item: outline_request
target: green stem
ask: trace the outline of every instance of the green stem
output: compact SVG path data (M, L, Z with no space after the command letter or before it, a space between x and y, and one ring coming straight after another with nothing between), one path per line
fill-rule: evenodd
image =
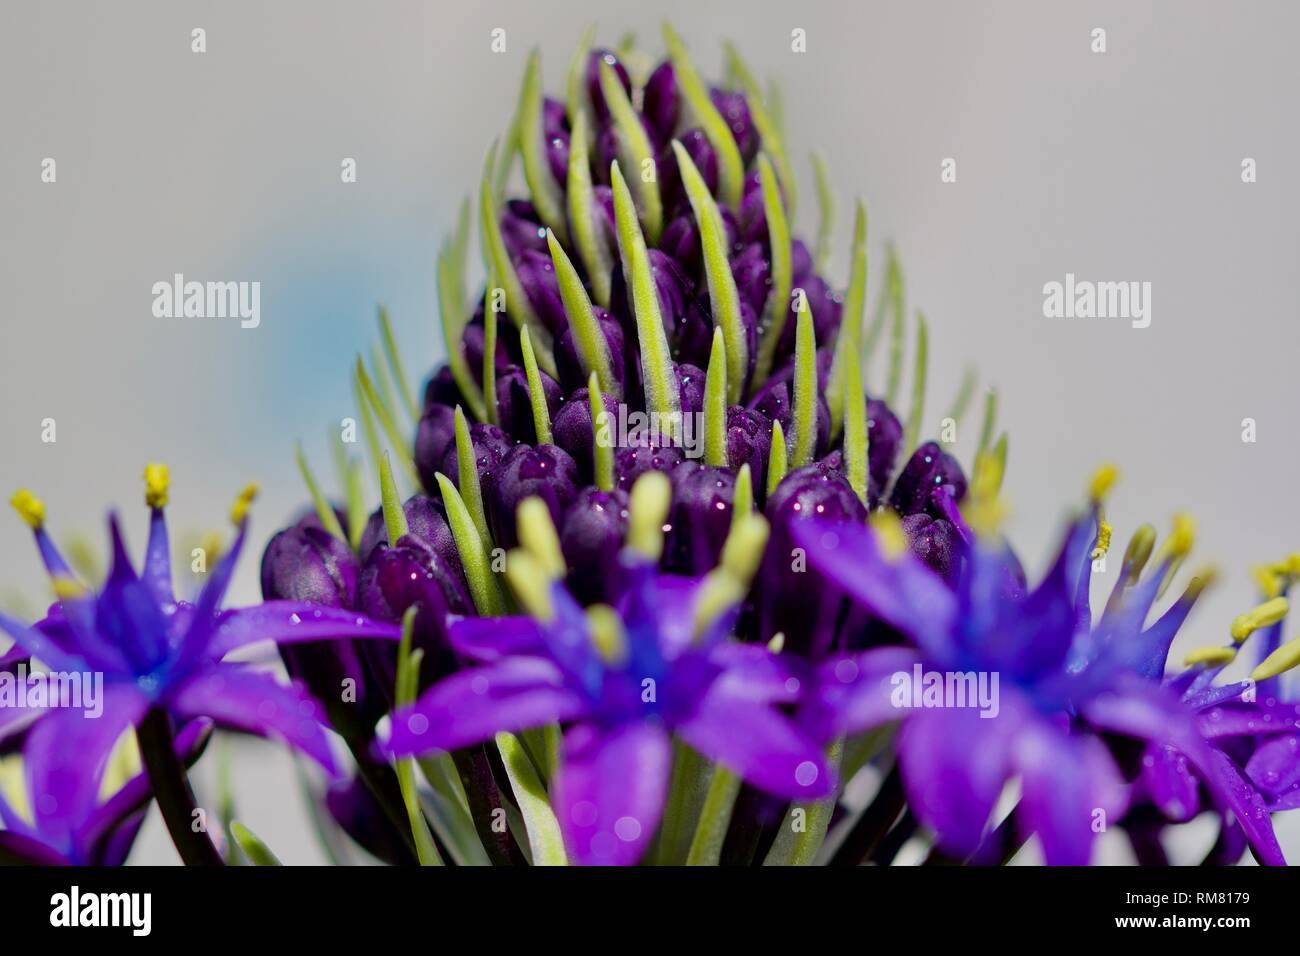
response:
M223 866L224 862L205 830L195 830L193 826L197 804L183 765L175 752L175 739L170 717L166 711L153 707L136 728L141 758L165 824L183 862L188 866Z

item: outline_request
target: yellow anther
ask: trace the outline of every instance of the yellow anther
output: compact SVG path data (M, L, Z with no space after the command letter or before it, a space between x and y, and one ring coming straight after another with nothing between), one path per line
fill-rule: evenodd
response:
M645 473L635 481L629 497L629 527L626 546L648 560L657 562L662 555L665 523L671 502L671 484L666 474L656 469Z
M784 632L777 632L769 641L767 646L769 651L774 654L780 654L784 651L785 637Z
M1184 657L1184 664L1189 667L1201 665L1219 666L1229 663L1235 658L1236 652L1234 648L1218 646L1210 646L1194 649Z
M540 497L532 496L520 503L517 510L517 525L520 544L537 560L542 570L552 579L562 578L567 570L558 535L546 503Z
M85 586L74 578L64 575L59 575L51 578L51 586L55 595L60 601L80 599L89 592Z
M1107 463L1096 470L1089 484L1089 498L1094 502L1101 502L1106 497L1118 478L1119 474L1118 469L1112 464Z
M1236 617L1231 624L1231 637L1239 643L1243 641L1258 629L1273 625L1284 618L1289 608L1289 603L1286 597L1276 597Z
M1099 525L1097 543L1091 555L1092 560L1097 560L1106 555L1110 547L1112 536L1112 527L1109 522L1102 520Z
M1178 559L1186 556L1193 548L1195 533L1195 522L1188 514L1176 514L1173 519L1173 528L1170 536L1165 543L1164 552L1166 556Z
M596 604L585 609L591 641L598 654L607 665L620 666L628 660L627 642L622 620L615 609L606 604Z
M259 490L259 486L255 483L250 483L240 492L231 509L230 516L232 524L239 526L246 520L249 509Z
M509 551L506 556L506 577L519 602L528 613L539 620L548 621L554 618L554 608L550 593L551 579L536 558L526 550L520 548Z
M45 507L43 502L34 496L30 490L24 488L19 490L10 498L10 503L25 522L34 530L38 530L43 526L45 519Z
M170 482L168 467L164 464L156 463L150 463L145 466L143 477L146 485L145 498L146 504L153 509L164 508L168 503L169 486Z
M734 522L725 542L718 567L747 590L762 559L769 534L769 524L760 514L750 512Z
M1272 567L1264 565L1256 565L1250 570L1261 592L1267 600L1281 595L1282 581L1279 573Z
M1262 681L1276 676L1300 665L1300 638L1296 638L1282 645L1257 666L1250 674L1251 681Z
M889 509L882 509L870 516L869 520L883 554L888 561L896 561L909 550L908 540L896 512Z

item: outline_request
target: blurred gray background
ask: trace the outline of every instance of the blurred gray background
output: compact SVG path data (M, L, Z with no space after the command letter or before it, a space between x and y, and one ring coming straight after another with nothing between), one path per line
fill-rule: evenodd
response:
M478 179L486 147L509 123L528 49L540 45L548 91L559 95L571 50L588 22L607 45L631 30L658 57L660 18L671 17L704 73L720 77L724 38L785 89L789 148L800 175L800 232L809 239L816 224L808 151L824 150L842 203L832 275L843 284L853 196L869 202L873 263L892 239L905 265L909 306L923 308L932 325L928 431L933 433L968 363L999 388L1010 450L1011 533L1032 571L1039 571L1095 465L1113 459L1124 469L1110 512L1120 549L1135 525L1187 509L1199 520L1198 556L1224 571L1174 649L1223 641L1230 618L1256 600L1248 566L1300 549L1297 456L1300 133L1294 120L1300 7L1286 2L1219 3L691 2L216 2L44 3L9 0L0 14L0 389L0 490L28 484L46 499L56 537L80 531L101 542L106 507L122 507L136 549L144 543L140 469L150 459L172 466L175 534L222 527L230 497L249 478L262 482L251 549L237 579L236 601L257 599L257 547L305 499L291 449L302 438L321 473L331 474L325 437L352 408L347 374L355 353L375 340L375 303L388 304L411 370L423 373L441 357L431 258ZM234 750L240 816L290 862L319 862L288 761L275 745L248 741ZM1042 286L1071 272L1084 279L1151 281L1154 321L1141 331L1120 320L1054 321L1042 317ZM262 326L244 331L232 320L154 319L150 287L178 272L197 280L260 280ZM47 592L24 526L0 518L0 594L38 608ZM155 817L133 859L175 860ZM1212 832L1190 827L1174 858L1196 859ZM1278 822L1292 856L1300 854L1300 820ZM358 183L340 183L342 158L358 160ZM490 30L507 30L507 53L489 52ZM42 158L57 159L57 184L40 182ZM944 157L957 159L957 183L939 182ZM807 30L807 54L791 53L790 31ZM1242 184L1242 158L1257 160L1258 183ZM192 28L207 30L207 53L190 52ZM1094 27L1107 30L1107 53L1090 52ZM57 443L41 442L42 419L57 420ZM1245 417L1258 421L1258 442L1240 440ZM1105 858L1123 861L1127 850L1108 840ZM958 442L969 461L974 419Z

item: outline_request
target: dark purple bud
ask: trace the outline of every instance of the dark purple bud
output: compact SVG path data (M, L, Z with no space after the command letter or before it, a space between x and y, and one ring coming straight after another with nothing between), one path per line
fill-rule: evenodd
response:
M552 421L553 443L568 453L577 465L582 484L591 484L594 477L594 434L591 417L588 388L579 388L572 393ZM614 440L618 417L618 403L611 396L602 393L603 404L608 416L610 440Z
M960 539L956 529L947 519L935 519L925 514L913 514L902 519L902 527L907 536L912 553L918 558L942 576L950 578L959 567L960 551Z
M465 582L457 547L445 514L445 507L442 500L422 495L414 495L403 504L403 512L406 518L410 535L419 539L436 553L443 563ZM375 549L389 544L381 507L370 515L359 546L359 552L363 563L369 560Z
M438 368L425 386L423 401L425 408L436 403L454 408L457 404L463 404L463 399L448 366L444 365Z
M388 817L368 786L357 776L347 780L332 784L325 795L325 804L328 812L349 837L368 853L389 865L415 865L417 861L408 848L405 836ZM387 765L375 767L378 772L387 774L393 790L397 789L396 779Z
M470 426L469 431L481 487L485 500L496 479L497 469L502 460L515 444L514 440L498 426L487 423L477 423ZM437 470L449 479L459 490L459 473L456 448L454 442L447 449Z
M704 395L706 379L706 373L698 367L684 363L678 363L676 369L679 385L681 411L683 415L702 413L704 405Z
M509 549L517 544L516 513L520 503L531 496L540 497L546 504L557 529L565 509L577 492L579 481L578 467L570 455L556 445L518 445L502 460L491 498L493 505L489 515L496 544Z
M632 86L627 70L612 51L602 48L592 50L589 56L585 76L588 94L598 123L603 125L609 118L609 110L601 86L601 75L600 62L605 62L614 70L625 91L631 98Z
M508 254L512 261L516 261L527 251L547 253L546 231L538 213L531 202L521 199L512 199L507 202L500 216L500 224L502 235Z
M426 405L417 429L414 451L415 462L423 487L432 493L438 489L435 476L449 448L454 448L455 414L451 407L440 403L431 403Z
M763 192L761 182L761 178L757 172L752 172L745 177L741 204L738 217L740 242L745 243L758 243L766 250L769 243Z
M757 155L760 144L760 138L755 127L744 95L714 88L711 92L713 102L727 123L735 139L745 165L749 165Z
M941 450L936 442L926 442L917 448L899 474L890 497L890 504L903 516L929 512L932 517L942 517L942 513L931 510L931 495L934 490L945 486L954 501L960 502L966 494L966 480L960 465L954 457Z
M756 498L761 502L765 493L767 467L771 446L771 420L759 412L736 405L728 408L726 445L729 467L738 471L743 464L749 464L752 484Z
M692 299L692 283L678 262L658 249L650 249L647 254L655 284L662 316L670 341L675 338L678 321L685 314ZM611 310L623 324L626 342L638 342L628 289L622 268L615 267L612 274L611 291Z
M527 250L514 263L520 283L532 307L545 327L556 337L568 327L567 317L559 290L558 281L549 252Z
M902 424L883 399L868 398L866 411L869 440L868 456L871 499L873 507L892 475L903 435Z
M672 345L672 354L675 361L700 368L707 366L709 360L713 334L713 321L706 299L696 297L688 304L685 313L678 321ZM742 314L745 307L742 302Z
M792 436L793 384L789 375L778 374L770 379L751 400L749 407L765 416L770 422L779 421L787 441ZM823 353L819 350L819 393L817 397L817 436L813 453L816 458L824 454L829 443L830 415L823 391L826 376L820 371Z
M475 611L459 570L449 567L426 542L411 535L401 537L396 546L380 546L373 551L361 570L357 587L357 610L377 620L398 623L410 607L417 607L411 644L425 652L421 668L422 685L455 669L456 662L447 640L447 615L472 615ZM368 659L384 687L391 687L395 678L396 650L391 645L367 649Z
M800 286L812 271L814 263L811 252L803 241L799 239L792 239L791 247L792 263L792 279L795 286Z
M704 574L717 564L731 523L736 473L727 468L705 465L695 460L686 460L672 470L672 502L668 521L670 528L666 535L663 565L666 571L687 575Z
M566 330L557 341L556 360L561 384L567 392L583 386L587 383L587 374L579 357L572 328ZM593 310L608 347L612 375L621 384L626 380L625 355L625 336L622 324L613 314L596 306Z
M748 305L755 314L761 315L771 290L771 270L764 247L758 243L751 243L731 260L731 267L740 297Z
M644 89L642 111L651 126L655 131L660 142L669 142L676 128L679 110L679 102L674 71L671 61L666 60L653 71L648 79Z
M761 640L768 640L777 632L785 633L787 650L810 655L823 653L834 634L840 601L832 599L833 589L801 560L790 526L792 522L812 517L833 520L866 521L866 510L844 476L819 462L793 471L784 478L767 501L764 511L772 527L756 590Z
M625 541L628 518L626 492L616 489L607 493L591 486L580 491L566 509L560 531L561 548L569 569L567 586L583 605L611 601L616 593L619 568L617 557Z
M517 366L509 366L497 379L496 388L498 421L503 429L515 440L531 444L537 441L531 403L531 395L525 370ZM559 384L542 370L538 372L549 414L554 417L564 401L564 394Z
M569 155L570 134L567 125L566 105L553 99L545 98L543 105L543 135L545 139L547 159L552 176L562 186L566 183Z
M842 296L835 292L819 276L811 275L795 285L794 289L802 289L812 313L815 335L820 347L833 344L838 331L842 308ZM797 326L796 297L792 294L790 305L777 349L777 356L781 358L793 354Z
M659 249L677 261L691 279L700 279L703 274L703 262L698 227L690 207L686 207L666 224L660 238ZM728 251L736 245L739 231L736 217L728 207L723 206L718 209L722 217Z
M687 200L675 152L671 142L665 142L656 159L656 166L664 208L675 211L682 205L684 212L690 212L689 207L683 207ZM704 132L697 127L686 131L678 138L704 180L710 192L716 194L718 182L718 162L716 153Z
M614 450L614 474L617 487L629 492L638 477L648 471L655 470L670 472L686 458L682 447L669 443L663 436L650 432L647 428L627 437L628 443Z

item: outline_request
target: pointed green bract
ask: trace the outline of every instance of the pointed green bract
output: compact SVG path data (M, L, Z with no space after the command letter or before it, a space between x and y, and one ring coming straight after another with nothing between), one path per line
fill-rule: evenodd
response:
M917 447L923 420L928 360L928 325L923 314L917 313L917 332L916 351L913 374L911 407L906 427L905 450L908 454Z
M744 169L740 152L730 128L712 101L707 88L701 79L676 32L666 21L663 25L663 33L672 63L678 88L690 113L702 129L717 155L719 176L719 193L724 204L734 212L738 212L742 196Z
M369 372L384 408L389 409L396 422L403 407L398 404L397 394L390 379L389 372L381 353L381 344L375 343L371 348Z
M760 175L771 257L771 287L760 326L762 334L754 375L755 387L766 381L771 369L789 310L789 298L792 282L792 251L790 230L776 175L765 152L759 156Z
M413 420L418 422L420 415L419 403L416 394L410 387L400 355L396 346L387 309L380 304L378 316L384 350L398 392Z
M482 616L502 616L506 611L504 598L491 568L491 560L486 542L477 529L457 489L446 476L439 473L436 478L447 512L447 516L476 609Z
M631 182L647 242L652 245L658 242L663 223L663 212L654 162L654 151L642 122L632 105L616 73L610 65L602 60L600 64L600 80L601 90L613 121L618 141L618 157L621 164L627 167L632 177Z
M811 156L817 195L819 215L814 261L815 269L819 274L826 272L829 267L832 249L835 218L835 199L828 170L824 158L820 152L814 151Z
M543 223L558 235L567 240L564 197L562 187L552 176L547 158L543 119L543 94L539 51L535 47L530 53L525 70L519 105L518 135L525 177L531 194L532 201Z
M584 31L570 61L566 82L566 110L571 132L571 149L575 140L580 140L585 153L594 143L594 125L591 106L586 87L586 68L593 44L596 28L593 23Z
M790 218L794 216L796 209L795 177L784 147L782 134L776 119L770 114L757 80L733 44L725 41L724 46L727 68L745 92L747 105L764 150L772 155L788 204Z
M726 352L721 329L715 326L707 372L704 397L704 458L707 465L726 466L726 441L727 381Z
M395 769L404 806L406 810L420 866L439 866L444 865L422 811L415 779L415 758L407 757L397 759ZM398 652L396 682L394 697L395 709L401 709L413 703L417 696L419 667L423 657L423 650L412 650L414 622L418 608L410 607L402 618L402 634Z
M381 502L383 518L390 546L394 545L409 532L409 527L393 476L389 456L386 452L381 460L379 478L381 493Z
M501 284L506 297L506 311L516 326L521 329L526 325L532 330L534 346L540 367L554 378L557 374L553 356L551 336L532 307L510 259L502 236L488 173L486 170L480 189L480 232L485 265ZM491 171L496 145L489 150L486 169Z
M296 447L296 459L302 477L307 487L319 520L328 533L342 541L348 540L332 506L326 500L310 468L301 444Z
M454 435L457 463L457 481L462 499L478 533L484 542L490 542L491 539L487 525L475 452L467 421L461 408L457 406L454 415Z
M486 414L483 395L471 373L462 348L464 304L458 301L457 257L454 247L444 246L439 253L436 265L436 280L441 326L447 353L448 366L459 391L478 420L485 420ZM419 421L419 414L416 408L415 417Z
M529 395L533 421L538 444L552 444L552 439L549 412L532 345L529 330L526 328L521 331L520 341L522 357L529 390Z
M364 436L371 465L377 475L382 456L380 446L378 432L369 408L368 400L364 394L359 377L354 374L352 380L354 399L357 406Z
M783 429L778 419L773 421L766 490L766 494L769 499L787 473L787 444Z
M578 273L554 234L548 231L547 240L556 274L561 297L573 336L575 347L584 372L596 374L603 391L621 399L621 387L612 373L609 346Z
M231 821L230 831L241 850L254 866L282 866L281 862L262 840L238 821Z
M408 474L418 483L418 475L413 462L410 446L389 409L383 403L365 368L362 358L358 355L356 363L356 377L362 394L369 403L372 412ZM367 415L368 428L373 424Z
M861 364L856 355L850 354L844 364L844 377L842 419L844 426L843 453L846 472L850 485L864 505L868 505L869 475L869 441L866 417L866 398L862 387Z
M511 788L524 821L534 866L564 866L568 863L559 823L551 807L545 787L519 739L510 733L500 732L495 739Z
M613 465L613 443L609 428L608 414L604 406L603 395L594 371L588 378L588 400L593 429L594 478L596 486L606 493L614 489Z
M484 420L492 424L499 424L496 388L496 362L498 323L498 314L492 301L495 278L493 271L488 269L484 306L484 349L482 373L484 404Z
M1000 492L1005 475L1008 453L1009 437L1004 431L999 437L992 450L992 457L996 465L995 475L997 476L996 487L992 489L994 493Z
M814 455L817 435L818 389L816 358L816 344L811 307L805 300L803 309L797 315L795 360L791 423L792 429L791 466L798 468L810 463Z
M752 480L752 474L749 464L745 463L738 469L734 488L732 505L733 509L732 520L729 527L729 535L735 534L739 523L748 515L753 512L754 504L754 496Z
M367 520L367 507L364 497L364 489L362 479L362 464L360 460L349 455L340 431L331 431L337 473L346 505L349 534L347 540L353 551L358 550Z
M826 392L826 397L830 413L830 436L832 443L839 434L842 423L845 398L847 365L861 363L861 332L865 307L865 289L867 273L866 232L866 210L860 200L856 206L849 286L845 295Z
M604 235L603 213L596 202L590 168L590 155L586 140L590 134L589 122L585 113L580 113L574 123L571 134L567 183L567 196L572 237L591 283L593 296L597 304L607 309L610 303L613 260Z
M959 425L965 416L974 395L978 380L978 373L972 365L965 370L957 393L946 417L952 419L955 425Z
M995 429L997 418L998 395L996 388L990 388L986 391L983 419L977 447L977 453L985 451L989 446Z
M679 382L671 354L646 247L630 192L616 161L612 164L611 175L619 249L636 324L647 410L659 413L661 422L667 422L669 430L680 424L681 411Z
M900 395L905 323L902 275L895 258L890 259L890 270L887 278L892 315L890 330L889 352L886 400L891 408L896 407Z
M727 401L734 404L740 401L747 376L749 360L747 335L741 315L739 295L728 257L728 243L722 217L704 180L682 144L674 139L672 146L677 159L683 184L699 227L701 245L714 322L723 331L728 365Z

